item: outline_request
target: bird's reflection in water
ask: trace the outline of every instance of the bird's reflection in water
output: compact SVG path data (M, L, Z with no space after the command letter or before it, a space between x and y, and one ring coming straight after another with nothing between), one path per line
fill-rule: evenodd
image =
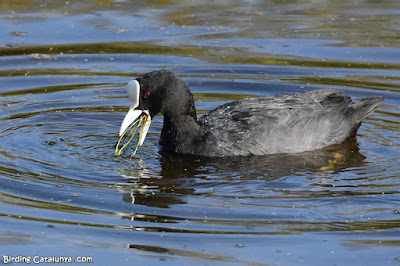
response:
M185 204L185 195L196 194L196 179L228 183L232 180L245 182L253 180L258 181L273 181L287 176L306 175L312 178L326 172L334 174L342 171L347 168L358 167L364 164L365 158L359 151L357 142L353 139L342 144L337 144L321 150L292 154L282 154L261 156L214 158L198 157L160 152L159 162L161 167L160 177L152 177L140 178L140 172L137 177L129 180L132 185L128 191L124 191L123 200L135 204L165 208L175 204Z

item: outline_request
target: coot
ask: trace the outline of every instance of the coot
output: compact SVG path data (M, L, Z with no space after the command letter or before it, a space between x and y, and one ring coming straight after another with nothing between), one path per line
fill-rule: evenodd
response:
M196 155L212 157L261 155L283 153L295 153L323 148L330 145L341 143L354 137L363 119L376 108L383 98L375 96L354 100L347 96L342 95L341 91L330 89L320 89L298 94L280 95L248 98L224 104L197 119L193 96L185 82L171 71L163 69L151 72L129 82L127 88L131 106L121 125L120 136L129 128L130 124L139 118L145 116L145 120L139 140L140 146L143 142L152 118L161 112L165 118L159 142L161 149L176 153Z

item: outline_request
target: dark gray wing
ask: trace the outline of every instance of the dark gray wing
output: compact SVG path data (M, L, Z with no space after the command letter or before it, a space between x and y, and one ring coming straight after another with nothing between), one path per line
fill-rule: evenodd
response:
M363 118L371 112L382 99L378 97L372 97L354 101L350 97L342 95L340 91L328 89L310 91L305 93L288 95L279 95L263 97L249 98L225 104L202 116L199 120L199 124L206 133L204 143L207 143L202 149L207 150L207 145L214 147L209 150L218 150L219 155L259 155L279 153L294 153L317 149L333 144L340 143L354 136Z

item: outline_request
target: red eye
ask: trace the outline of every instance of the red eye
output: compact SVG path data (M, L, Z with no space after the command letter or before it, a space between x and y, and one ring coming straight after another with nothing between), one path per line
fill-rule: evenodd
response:
M143 96L146 98L148 98L149 97L151 93L149 92L148 92Z

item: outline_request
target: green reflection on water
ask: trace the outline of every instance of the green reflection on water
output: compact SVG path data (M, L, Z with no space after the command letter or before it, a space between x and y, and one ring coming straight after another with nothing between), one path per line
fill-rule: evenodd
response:
M0 55L5 56L27 55L34 54L52 54L56 55L61 53L64 54L127 54L131 53L136 54L147 54L170 55L189 55L197 56L206 54L206 50L197 47L187 46L189 47L181 46L177 47L153 45L153 44L146 42L111 42L109 43L93 43L71 44L46 45L32 46L24 46L12 48L0 48Z
M31 46L24 46L13 48L0 48L0 55L5 56L15 56L39 54L49 54L53 55L66 54L145 54L170 55L191 57L195 57L217 63L242 64L269 65L280 65L310 67L322 68L371 69L396 70L400 70L400 65L392 63L366 62L342 61L319 59L295 56L288 56L280 55L280 57L266 53L257 53L257 55L252 52L245 49L235 48L235 52L226 55L225 48L220 47L196 46L191 45L171 46L158 45L147 42L113 42L109 43L96 43L74 44L47 45ZM1 76L9 75L9 72L0 72ZM22 72L19 70L21 74L26 72ZM71 74L71 72L66 73Z

